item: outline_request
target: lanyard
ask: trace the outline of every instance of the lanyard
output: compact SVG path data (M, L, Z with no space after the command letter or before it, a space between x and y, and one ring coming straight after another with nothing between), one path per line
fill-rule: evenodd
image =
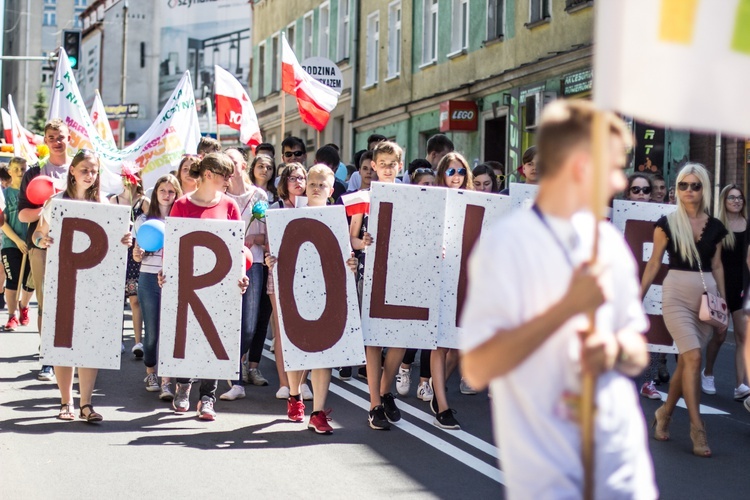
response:
M569 254L565 246L557 234L552 228L547 220L542 213L537 204L532 205L532 211L536 214L544 226L548 231L560 249L566 261L573 270L575 267Z

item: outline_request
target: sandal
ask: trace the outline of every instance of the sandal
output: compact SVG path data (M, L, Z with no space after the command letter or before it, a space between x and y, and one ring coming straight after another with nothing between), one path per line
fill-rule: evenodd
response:
M71 421L75 419L73 408L73 402L69 403L65 403L61 404L59 413L57 419L68 421Z
M103 419L102 415L96 412L91 404L87 404L80 407L80 418L85 420L89 423L97 422L101 422ZM89 414L84 416L84 409L89 408Z

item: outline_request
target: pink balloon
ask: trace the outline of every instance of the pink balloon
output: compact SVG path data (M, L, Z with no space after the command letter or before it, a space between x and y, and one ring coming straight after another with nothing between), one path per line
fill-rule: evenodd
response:
M53 195L57 192L54 186L54 179L48 176L40 175L31 180L27 186L26 193L27 199L32 203L38 205L42 205Z
M253 263L253 259L251 251L247 246L243 246L243 253L245 258L245 262L246 272L250 269Z

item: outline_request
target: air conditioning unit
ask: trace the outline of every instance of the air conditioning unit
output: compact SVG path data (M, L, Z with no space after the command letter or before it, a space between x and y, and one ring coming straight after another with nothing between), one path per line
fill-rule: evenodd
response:
M557 98L557 92L535 92L535 93L527 95L525 101L525 130L535 130L539 124L543 107Z

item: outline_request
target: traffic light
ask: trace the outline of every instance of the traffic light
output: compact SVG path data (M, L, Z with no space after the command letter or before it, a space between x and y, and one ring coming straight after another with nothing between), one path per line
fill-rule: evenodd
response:
M68 57L72 70L78 70L80 59L81 31L71 31L65 30L63 33L63 47Z

